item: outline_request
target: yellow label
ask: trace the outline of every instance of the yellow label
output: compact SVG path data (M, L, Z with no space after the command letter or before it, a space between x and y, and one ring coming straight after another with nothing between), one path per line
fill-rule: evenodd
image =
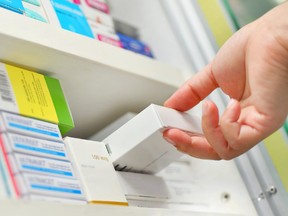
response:
M216 41L218 46L221 47L226 41L229 37L231 37L234 31L233 30L230 26L228 19L225 14L223 10L219 4L218 0L198 0L198 3L200 6L206 19L212 33Z
M283 135L280 129L273 134L264 140L264 143L268 153L270 156L273 163L286 190L287 193L288 191L288 171L287 167L288 159L288 144L287 144Z
M22 115L34 117L39 119L46 120L51 122L58 123L58 119L50 93L45 80L44 75L6 64L6 68L16 99L19 111Z

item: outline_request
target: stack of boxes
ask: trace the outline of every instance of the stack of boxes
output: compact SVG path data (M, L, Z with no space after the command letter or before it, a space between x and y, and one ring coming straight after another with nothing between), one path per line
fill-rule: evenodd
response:
M66 137L64 142L62 136L75 127L69 108L58 80L50 77L0 62L0 198L16 198L35 199L84 204L88 203L97 204L128 205L106 147L104 143Z
M80 184L75 175L70 162L67 156L61 133L65 133L72 129L74 126L70 111L58 80L50 77L17 67L11 65L0 63L0 136L1 180L5 193L3 196L15 198L57 197L67 199L84 200L84 195L81 189Z

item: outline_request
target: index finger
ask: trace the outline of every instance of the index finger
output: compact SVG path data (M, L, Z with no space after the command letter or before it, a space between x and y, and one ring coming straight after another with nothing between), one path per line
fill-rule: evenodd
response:
M213 72L212 74L211 64L209 64L201 71L187 81L169 98L165 101L164 106L172 108L181 111L186 111L190 109L196 105L206 97L214 90L218 87L218 85L215 78L214 77Z

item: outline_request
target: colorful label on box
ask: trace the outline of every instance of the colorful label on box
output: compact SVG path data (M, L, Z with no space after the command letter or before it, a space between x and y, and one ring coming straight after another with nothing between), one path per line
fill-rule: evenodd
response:
M24 14L26 14L24 15L33 19L35 19L42 22L46 22L47 24L47 22L44 12L43 12L41 7L38 7L28 3L23 4L25 10Z
M39 1L40 0L22 0L22 1L32 4L36 6L40 6L41 5Z
M15 161L15 166L13 170L14 174L26 172L29 172L55 176L66 178L75 178L75 176L72 170L72 167L70 162L61 161L57 160L49 159L22 154L16 153L13 154L8 156L11 162Z
M28 193L34 194L38 194L54 196L58 197L71 198L84 199L84 195L80 187L79 180L60 178L31 174L26 173L22 175L24 179L25 185L27 188Z
M90 7L94 8L103 12L109 14L109 8L107 4L98 0L85 0L86 4Z
M14 94L19 111L20 114L27 116L32 116L37 118L42 119L48 120L55 123L58 123L58 119L51 96L43 75L30 71L20 68L6 64L5 66L8 77L2 77L2 79L10 80L13 91L9 94ZM4 71L1 71L2 75L6 75ZM11 103L16 103L12 100L11 98ZM7 85L9 83L6 81Z
M2 7L18 13L23 14L24 8L21 0L0 0L0 7Z
M58 126L55 124L38 120L26 117L8 113L2 112L1 115L2 119L1 117L0 131L4 132L7 131L33 136L52 140L62 141L62 137L59 130Z
M0 63L0 110L7 111L51 122L58 124L62 134L66 133L74 127L73 119L68 105L59 81L57 79L40 74L31 71L5 64Z
M118 47L122 47L122 45L120 41L115 39L108 36L106 36L102 34L98 34L97 36L98 40L104 42Z
M151 49L150 50L149 46L138 40L123 34L119 33L117 33L122 44L122 46L123 48L140 54L153 58L153 55Z
M51 2L54 8L62 28L76 33L84 35L89 37L94 38L93 34L86 19L86 18L78 5L70 2L66 0L51 0Z
M40 139L22 135L11 133L6 133L2 134L3 141L4 139L6 149L8 153L15 152L23 153L31 155L39 156L48 158L52 158L69 161L68 160L68 159L64 144L61 142L56 142L43 139Z

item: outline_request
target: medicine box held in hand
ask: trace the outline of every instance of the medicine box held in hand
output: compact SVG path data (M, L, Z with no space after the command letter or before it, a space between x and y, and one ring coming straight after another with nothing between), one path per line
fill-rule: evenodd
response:
M202 134L200 119L196 116L174 110L172 109L152 104L145 109L109 136L103 140L107 145L109 147L111 156L116 170L143 173L156 173L183 155L172 145L167 142L163 137L163 131L169 128L175 128L183 130L193 134Z

